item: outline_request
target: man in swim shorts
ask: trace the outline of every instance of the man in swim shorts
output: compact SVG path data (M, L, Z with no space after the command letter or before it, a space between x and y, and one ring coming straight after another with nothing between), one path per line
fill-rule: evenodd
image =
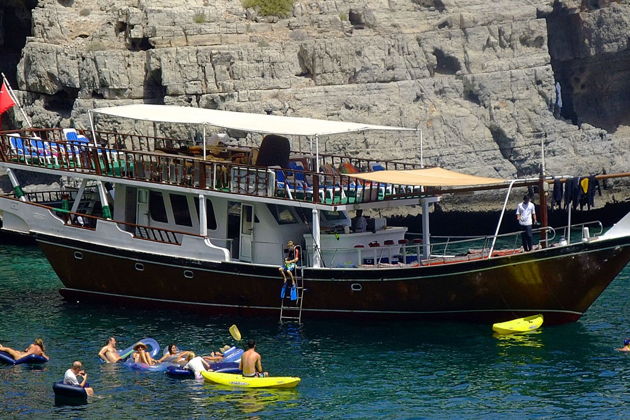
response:
M64 377L63 383L67 385L77 386L84 388L88 396L94 395L93 388L87 386L87 374L82 368L82 363L79 361L74 361L71 368L66 371ZM83 381L79 382L77 376L81 376Z
M241 374L245 377L264 377L269 376L268 372L264 372L262 366L261 358L260 354L256 350L256 345L255 340L249 338L247 345L248 349L242 354L239 366L243 373Z
M41 356L47 359L50 359L45 353L45 351L43 339L37 337L34 342L27 347L23 352L7 347L0 345L0 350L10 355L14 360L18 360L22 358L32 354L37 356Z
M101 359L107 363L114 363L121 362L122 360L116 348L116 339L113 337L109 337L107 341L105 346L99 351L98 355Z

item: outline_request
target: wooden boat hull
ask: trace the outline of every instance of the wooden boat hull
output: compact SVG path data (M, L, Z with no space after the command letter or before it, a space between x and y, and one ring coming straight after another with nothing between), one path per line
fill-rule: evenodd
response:
M421 267L369 269L304 269L304 317L403 318L491 322L498 322L539 313L544 315L546 323L553 324L577 321L630 260L630 237L590 242L485 260ZM125 250L61 238L39 235L38 242L65 287L61 292L68 300L87 299L189 309L212 313L262 314L279 315L281 281L276 267L237 263L210 263Z

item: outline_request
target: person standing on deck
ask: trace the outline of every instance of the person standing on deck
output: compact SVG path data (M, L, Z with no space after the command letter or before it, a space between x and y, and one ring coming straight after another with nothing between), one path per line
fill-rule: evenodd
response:
M522 242L524 251L527 252L532 251L533 243L532 224L537 222L536 218L535 207L530 201L529 195L525 195L523 198L523 202L518 204L516 211L516 218L520 225L523 231L522 234Z
M352 228L353 232L357 233L366 232L367 228L367 221L365 217L363 215L363 211L360 209L356 211L356 215L355 216L352 220Z

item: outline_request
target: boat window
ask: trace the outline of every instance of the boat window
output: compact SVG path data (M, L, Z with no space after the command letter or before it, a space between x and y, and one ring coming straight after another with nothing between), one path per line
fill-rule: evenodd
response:
M345 220L346 220L346 215L341 211L322 211L322 213L326 220L330 221Z
M287 224L294 224L298 222L296 218L290 208L290 207L286 206L271 204L266 204L269 210L280 225Z
M213 207L212 203L210 199L206 199L206 218L207 228L210 230L217 230L217 224ZM196 196L194 200L197 212L199 215L199 200Z
M149 211L151 219L158 222L167 223L168 220L162 194L161 192L154 191L150 191L149 198Z
M174 217L176 225L188 226L192 226L192 223L188 206L187 197L183 195L175 194L170 194L170 199Z
M242 227L241 232L242 234L251 235L253 231L253 206L249 205L243 205L242 208L243 212L242 217Z

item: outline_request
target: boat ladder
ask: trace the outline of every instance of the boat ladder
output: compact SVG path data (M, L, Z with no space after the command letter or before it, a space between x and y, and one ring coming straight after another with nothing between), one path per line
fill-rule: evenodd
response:
M303 264L295 270L294 276L296 285L297 298L295 301L291 301L289 297L290 293L288 288L285 298L281 299L280 314L280 323L287 322L296 322L301 325L301 319L303 303L303 295L306 290L303 283L303 271L304 273Z

